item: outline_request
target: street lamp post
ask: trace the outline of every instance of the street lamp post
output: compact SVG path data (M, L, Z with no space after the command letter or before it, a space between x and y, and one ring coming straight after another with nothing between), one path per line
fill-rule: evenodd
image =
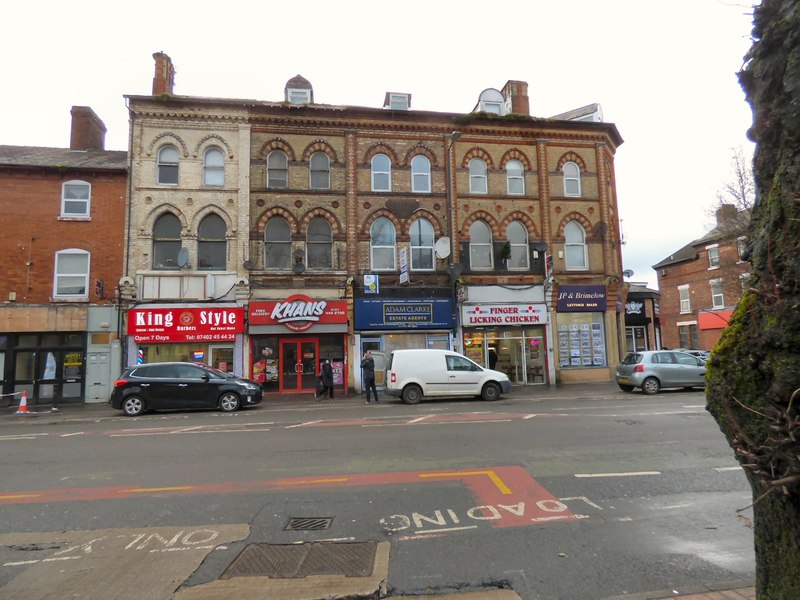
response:
M455 222L455 207L452 164L452 153L455 142L459 140L462 132L454 131L444 136L446 141L445 152L446 161L445 165L446 175L446 200L448 216L448 230L450 242L450 250L448 268L448 272L450 279L450 287L452 310L453 336L453 349L457 349L456 343L458 330L458 315L456 291L456 280L461 271L461 263L455 263L455 252L456 248L455 235L456 231Z

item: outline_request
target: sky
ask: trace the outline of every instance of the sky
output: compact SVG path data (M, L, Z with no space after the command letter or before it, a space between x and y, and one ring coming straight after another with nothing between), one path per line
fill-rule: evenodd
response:
M4 31L0 39L3 90L0 94L0 144L68 148L72 105L90 106L107 125L106 150L127 150L128 118L123 95L150 95L154 70L153 52L166 52L176 68L175 94L282 102L285 83L299 73L311 82L318 103L381 107L386 91L412 93L412 109L468 113L475 107L481 90L501 87L509 80L527 81L532 116L548 117L595 102L601 105L605 121L615 123L623 139L615 161L624 268L635 273L627 280L658 288L654 265L713 227L717 193L733 180L732 158L736 150L751 158L754 146L746 137L752 114L736 76L751 45L752 4L729 0L508 0L494 4L475 0L408 0L384 5L373 0L304 0L300 2L229 0L223 3L143 0L125 7L106 0L44 0L11 3L3 8Z

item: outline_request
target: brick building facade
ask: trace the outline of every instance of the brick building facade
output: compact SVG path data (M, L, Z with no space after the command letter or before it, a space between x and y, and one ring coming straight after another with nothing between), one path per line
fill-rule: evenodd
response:
M716 343L742 293L751 266L743 259L750 211L737 211L736 206L725 204L716 211L716 226L704 236L688 244L655 265L661 294L660 311L663 347L711 350Z
M89 107L74 106L71 110L72 125L69 149L19 146L0 146L0 202L7 230L0 237L0 300L0 374L4 398L17 400L23 390L33 402L49 403L108 400L111 382L119 371L120 357L116 295L117 282L122 272L123 238L127 174L127 153L104 150L105 125Z
M490 347L496 349L501 367L519 384L610 379L623 334L620 242L613 162L621 138L614 125L598 120L599 106L549 119L530 117L526 82L510 81L500 90L484 89L472 114L411 111L411 94L387 93L382 107L333 106L319 103L310 82L298 75L287 82L283 100L273 102L174 95L174 68L168 56L157 53L152 96L128 96L132 126L130 215L125 228L126 261L121 283L128 316L127 360L201 359L262 382L267 392L312 391L320 359L333 361L337 387L360 388L358 358L365 349L387 352L399 347L452 347L487 365ZM221 334L199 322L200 310L245 317ZM178 332L163 325L178 318L187 324Z

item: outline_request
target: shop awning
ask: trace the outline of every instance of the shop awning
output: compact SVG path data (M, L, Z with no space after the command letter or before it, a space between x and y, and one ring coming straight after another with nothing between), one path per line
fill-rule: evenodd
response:
M733 311L731 308L730 310L724 310L700 312L699 315L699 329L703 330L714 329L722 329L726 327L732 315Z

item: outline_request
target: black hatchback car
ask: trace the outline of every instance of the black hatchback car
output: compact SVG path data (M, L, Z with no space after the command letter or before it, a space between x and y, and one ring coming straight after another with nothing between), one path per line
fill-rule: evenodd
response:
M223 371L195 363L170 362L145 364L127 368L115 382L109 403L115 409L121 409L126 416L137 416L146 411L173 409L218 409L228 413L244 407L261 403L263 392L258 383L231 375Z

